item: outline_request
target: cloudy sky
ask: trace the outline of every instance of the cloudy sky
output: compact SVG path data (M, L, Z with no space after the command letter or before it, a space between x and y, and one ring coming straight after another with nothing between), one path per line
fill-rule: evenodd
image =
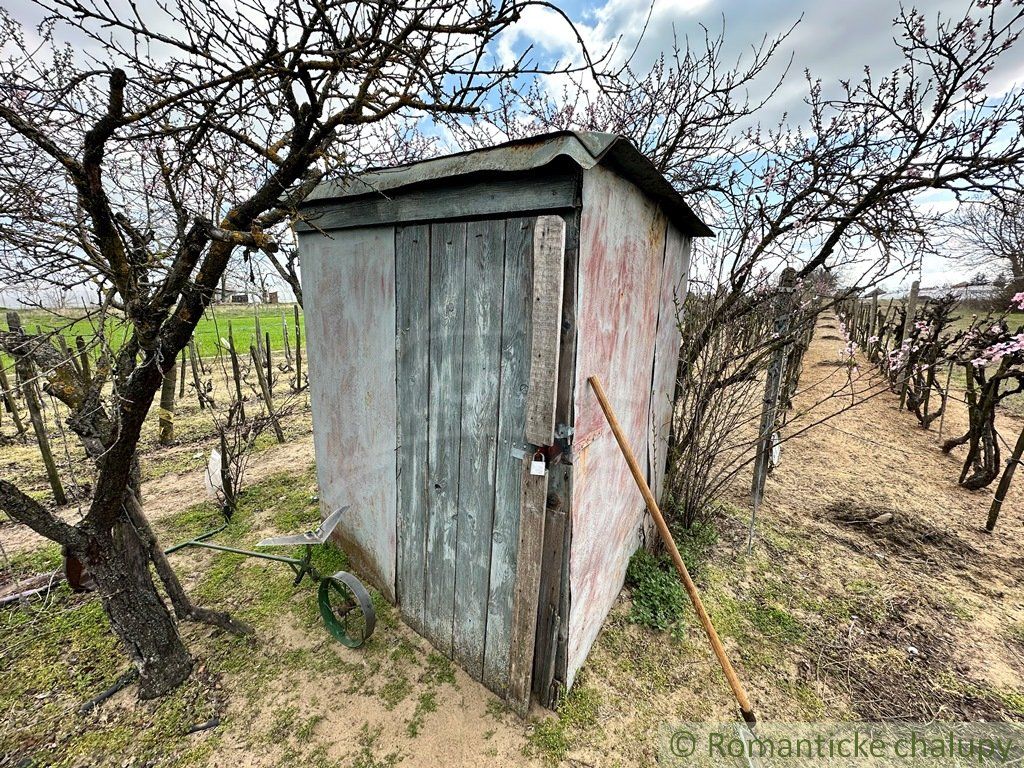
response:
M760 118L770 124L786 113L795 122L804 118L805 69L823 82L826 93L842 79L858 78L867 64L876 72L888 71L899 62L892 21L900 12L900 3L882 0L656 0L652 9L649 0L609 0L603 3L588 3L583 0L551 0L573 20L592 52L602 52L614 43L622 56L636 49L632 64L641 72L663 52L671 49L674 36L684 45L686 37L702 37L702 25L716 35L724 29L727 53L732 57L749 57L753 47L794 27L775 60L775 67L762 76L762 94L752 87L751 98L756 99L771 88L787 63L790 67L789 77ZM529 45L535 46L542 61L558 55L571 56L577 51L567 26L552 10L530 8L512 33L501 42L511 53ZM996 94L1024 80L1024 42L1004 57L1000 68L990 76L990 86ZM937 286L959 281L969 276L946 260L932 256L924 262L921 274L906 278L920 277L924 286ZM932 27L937 17L962 17L967 0L924 0L916 6L925 13ZM39 10L28 0L7 0L4 4L15 18L32 26L40 17ZM937 193L923 204L949 208L949 198ZM114 6L126 4L126 0L112 0ZM141 0L141 7L155 0ZM886 287L899 288L895 282Z
M791 61L788 78L760 119L769 124L785 113L797 121L804 116L805 69L822 80L826 92L841 79L856 79L868 65L877 73L891 70L900 60L894 41L893 21L900 11L900 3L882 0L782 0L747 2L740 0L655 0L652 12L648 0L610 0L600 5L575 0L561 0L558 4L577 23L592 51L600 51L619 37L619 50L626 52L638 48L634 60L639 70L650 64L660 52L671 48L674 34L679 40L703 35L701 24L716 34L724 28L727 51L734 57L747 56L766 37L775 37L796 25L777 56L775 69L763 76L763 88L768 89ZM550 11L535 9L527 14L508 46L515 49L528 41L548 52L571 51L565 28ZM990 86L997 94L1024 80L1024 43L1008 53L990 79ZM906 278L918 277L929 287L962 280L970 276L943 258L926 258L921 275ZM927 0L916 4L933 26L937 17L961 17L968 5L962 0ZM925 199L924 203L939 208L951 206L948 196L937 194ZM640 37L649 12L651 16L645 33Z

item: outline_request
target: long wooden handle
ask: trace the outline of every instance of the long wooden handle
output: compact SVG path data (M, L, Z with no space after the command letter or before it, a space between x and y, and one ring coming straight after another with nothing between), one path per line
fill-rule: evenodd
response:
M669 552L711 645L739 705L744 720L753 725L756 720L750 701L730 662L714 627L702 603L699 593L688 572L655 498L640 469L636 459L623 434L622 429L597 376L591 376L589 380L624 457Z

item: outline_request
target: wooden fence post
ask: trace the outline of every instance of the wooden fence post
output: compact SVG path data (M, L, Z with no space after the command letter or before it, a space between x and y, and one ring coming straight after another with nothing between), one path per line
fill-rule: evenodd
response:
M774 354L768 368L755 456L752 487L752 509L748 542L748 553L752 546L757 513L763 496L765 482L768 474L776 427L777 415L788 345L783 345ZM783 339L788 334L791 316L791 300L794 289L796 273L791 267L783 272L775 305L775 317L773 323L773 331L776 338Z
M1024 453L1024 430L1022 430L1007 464L995 493L986 524L986 530L991 532L995 525L1017 466L1021 464Z
M56 503L60 506L67 504L67 498L61 483L56 465L54 461L47 434L41 406L37 396L34 367L30 359L24 356L15 356L15 368L22 382L22 390L26 405L44 464L48 478ZM19 332L22 328L20 318L16 312L7 312L8 328L13 332Z

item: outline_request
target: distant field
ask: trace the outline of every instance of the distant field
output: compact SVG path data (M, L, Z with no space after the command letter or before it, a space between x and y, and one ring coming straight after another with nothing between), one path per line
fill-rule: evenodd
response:
M294 346L294 304L252 304L248 305L216 305L208 311L198 325L194 336L201 356L216 355L219 337L227 338L229 322L239 351L246 351L254 339L257 316L263 334L270 333L272 347L276 352L283 349L283 318L287 320L289 343ZM22 323L28 332L36 332L37 328L45 332L58 332L65 337L73 349L76 336L82 335L87 342L96 335L97 330L93 320L83 317L83 313L70 310L19 310ZM123 341L127 331L125 324L108 320L106 331L110 343L117 349ZM299 318L305 342L303 315L300 308ZM5 366L11 364L8 359L2 358Z
M968 311L959 311L957 320L953 323L952 327L958 330L968 328L972 322L972 312ZM1024 325L1024 312L1015 312L1007 315L1007 320L1010 330L1014 331ZM983 317L984 313L979 312L977 316Z

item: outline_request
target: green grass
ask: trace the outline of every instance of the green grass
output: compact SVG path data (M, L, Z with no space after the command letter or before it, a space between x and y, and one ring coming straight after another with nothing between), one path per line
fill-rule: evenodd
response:
M248 354L249 345L254 343L257 317L259 321L261 334L270 333L272 350L283 351L283 332L282 315L287 321L289 342L294 350L294 311L292 305L218 305L207 311L197 326L194 337L200 356L216 356L220 337L227 339L229 322L239 354ZM81 335L88 345L99 330L95 320L85 317L81 310L32 310L18 310L25 331L35 333L38 327L45 333L57 332L65 338L70 348L75 350L75 337ZM114 349L118 349L126 338L128 327L124 322L108 319L105 330L108 341ZM303 342L305 348L304 320L300 309L299 316ZM5 368L12 362L3 356ZM91 356L95 359L98 355L94 350Z
M564 760L568 752L580 738L591 733L599 727L597 718L600 706L600 696L596 689L588 686L583 680L578 680L569 693L557 704L557 717L535 720L525 751L528 756L538 756L548 765L558 765Z

